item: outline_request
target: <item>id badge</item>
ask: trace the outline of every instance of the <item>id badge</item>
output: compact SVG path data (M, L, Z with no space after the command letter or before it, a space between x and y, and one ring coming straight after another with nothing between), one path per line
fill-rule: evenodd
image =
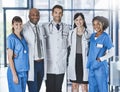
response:
M97 46L96 44L97 48L103 48L103 44L97 44Z

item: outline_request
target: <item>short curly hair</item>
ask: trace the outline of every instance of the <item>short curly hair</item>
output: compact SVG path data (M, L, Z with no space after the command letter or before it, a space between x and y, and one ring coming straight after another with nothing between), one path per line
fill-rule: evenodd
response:
M102 16L97 16L93 18L92 23L96 20L97 20L103 24L103 30L104 30L109 26L109 22L108 19Z

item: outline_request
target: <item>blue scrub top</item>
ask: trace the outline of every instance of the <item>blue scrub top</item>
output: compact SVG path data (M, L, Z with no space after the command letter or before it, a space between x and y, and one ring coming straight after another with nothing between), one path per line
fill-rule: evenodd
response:
M92 64L96 61L96 59L105 55L106 51L107 50L111 49L113 46L112 42L108 34L104 32L96 39L95 38L95 34L97 33L93 33L90 38L90 44L88 58L87 68L90 68ZM103 64L106 60L102 62Z
M13 58L15 68L17 72L28 71L29 69L29 63L28 59L29 61L28 56L28 50L27 43L23 37L22 38L21 40L13 33L9 35L7 39L7 48L11 49L12 51L13 49L13 53L17 56Z

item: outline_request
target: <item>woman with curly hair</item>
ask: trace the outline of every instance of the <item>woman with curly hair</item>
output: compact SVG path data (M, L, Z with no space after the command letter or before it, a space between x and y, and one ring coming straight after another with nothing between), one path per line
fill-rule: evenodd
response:
M114 52L113 45L110 37L105 31L109 25L108 19L102 16L97 16L95 17L94 17L92 21L93 27L93 29L96 31L91 35L90 40L89 50L88 59L87 67L89 70L89 92L108 92L108 80L107 82L108 74L108 66L107 59L113 56Z

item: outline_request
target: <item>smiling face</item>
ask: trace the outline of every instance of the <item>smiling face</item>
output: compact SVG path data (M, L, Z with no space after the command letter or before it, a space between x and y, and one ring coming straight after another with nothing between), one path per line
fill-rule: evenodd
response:
M102 23L98 20L94 20L93 23L93 27L96 32L103 32L103 27Z
M52 11L53 20L57 23L59 23L60 22L63 15L63 13L62 9L58 8L55 8L53 12Z
M15 22L12 24L12 28L14 29L14 32L19 32L19 34L22 30L23 26L22 22L13 21Z
M40 15L38 10L34 8L30 10L29 15L30 22L31 22L36 25L38 22L40 18Z
M75 25L78 27L82 27L84 25L84 21L81 16L78 16L74 21Z

